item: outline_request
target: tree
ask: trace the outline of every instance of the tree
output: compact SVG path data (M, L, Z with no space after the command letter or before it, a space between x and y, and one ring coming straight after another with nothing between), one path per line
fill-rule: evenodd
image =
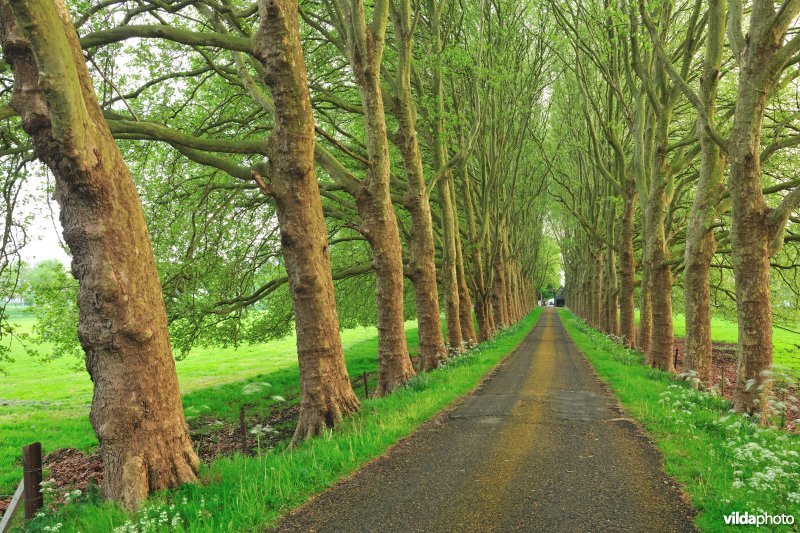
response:
M256 175L265 192L275 198L281 235L282 250L291 291L296 327L302 394L300 415L292 442L314 436L338 423L347 415L357 411L359 406L348 377L340 335L332 282L327 236L315 171L314 152L314 123L299 32L296 0L261 0L259 7L261 22L256 38L256 54L264 65L265 82L274 97L275 122L267 147L269 161L268 182Z
M86 354L86 366L95 385L90 418L100 443L105 475L102 488L104 496L135 509L150 492L195 481L199 462L191 444L183 414L175 368L170 345L164 303L139 198L127 168L104 121L75 31L61 0L17 0L0 3L4 55L14 71L15 80L12 107L21 115L23 127L31 137L38 156L50 167L56 178L56 197L60 205L64 237L73 255L72 274L78 279L79 337Z
M734 120L729 143L730 178L729 185L732 200L731 229L732 259L736 283L736 295L739 332L737 375L734 403L736 410L749 413L764 412L768 409L766 399L770 390L770 380L766 372L772 367L772 316L770 292L770 259L782 246L785 228L791 214L800 204L800 187L795 187L774 209L767 206L762 188L761 161L761 136L764 112L767 99L787 64L793 61L800 50L800 37L795 36L785 42L788 29L800 11L800 0L787 0L777 12L772 1L753 0L747 37L743 36L741 27L742 5L741 0L732 0L728 28L730 45L740 68Z

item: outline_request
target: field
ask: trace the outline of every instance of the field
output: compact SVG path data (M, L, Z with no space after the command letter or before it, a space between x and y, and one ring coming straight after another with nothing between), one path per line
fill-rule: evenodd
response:
M19 459L21 446L37 440L42 442L45 454L63 446L89 450L97 445L88 417L92 394L91 380L79 360L64 358L41 362L30 357L19 343L14 343L12 353L15 361L5 366L6 374L0 376L0 495L11 493L21 477ZM252 411L279 403L273 396L286 398L290 403L299 393L294 336L282 340L263 344L223 349L205 348L193 350L185 359L176 363L186 414L191 426L236 420L240 403L256 404ZM377 369L376 355L377 351L376 328L358 328L342 332L350 377ZM243 395L242 389L249 382L270 384L262 394ZM33 324L33 317L15 314L11 322L20 325L20 331L29 330ZM416 352L416 331L414 323L408 322L407 331L411 353Z
M773 328L774 360L775 367L782 367L787 369L796 376L800 376L800 335L780 328ZM738 328L736 323L720 318L712 317L711 331L713 342L736 344L738 339ZM675 336L681 338L685 337L685 319L683 315L674 315L673 320Z

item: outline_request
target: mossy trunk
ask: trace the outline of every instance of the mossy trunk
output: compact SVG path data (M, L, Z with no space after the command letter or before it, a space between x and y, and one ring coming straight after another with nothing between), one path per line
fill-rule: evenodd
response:
M408 352L404 324L404 278L401 241L390 192L390 164L386 122L381 83L381 64L385 42L386 24L388 20L388 4L381 4L382 11L372 13L373 24L367 24L364 4L358 2L347 5L343 15L347 23L348 50L352 71L358 87L362 104L367 153L369 162L367 174L355 199L357 210L362 220L361 231L371 247L376 277L379 376L375 396L386 395L407 381L415 374Z
M636 345L635 298L635 268L634 245L633 239L634 235L634 220L636 209L637 197L633 181L626 182L623 216L621 223L619 244L620 278L620 334L625 345L632 348Z
M701 165L694 199L687 223L684 262L685 323L686 327L685 350L682 372L693 373L703 386L710 386L712 356L710 270L716 247L713 228L716 217L716 211L723 186L724 155L709 133L709 127L715 127L716 98L724 40L725 0L709 0L709 22L701 85L701 101L706 110L705 119L699 117L696 128L701 147Z
M416 111L411 88L412 41L412 15L410 0L400 0L399 7L393 16L398 56L398 67L396 76L395 111L398 121L398 146L402 155L407 177L407 190L404 203L411 216L412 225L411 238L410 277L414 285L419 339L420 370L427 371L437 368L446 358L447 354L441 328L435 259L435 246L430 203L416 131Z

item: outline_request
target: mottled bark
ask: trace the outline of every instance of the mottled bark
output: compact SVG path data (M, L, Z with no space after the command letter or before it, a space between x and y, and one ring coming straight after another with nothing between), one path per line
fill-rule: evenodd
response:
M620 334L625 345L632 348L636 345L635 298L635 265L633 236L634 232L634 221L637 199L636 191L632 181L628 181L625 185L624 194L624 208L621 224L619 245L620 279Z
M666 262L668 257L664 225L667 203L667 197L664 188L658 185L653 185L648 202L648 217L647 237L650 242L648 246L650 272L648 277L652 322L651 338L648 352L648 360L652 366L663 370L674 371L673 345L674 345L671 289L673 284L671 268Z
M636 337L637 346L639 350L645 353L647 363L652 364L649 358L652 327L652 312L650 290L650 269L646 261L643 259L641 272L639 309L640 313L639 320L639 325Z
M199 462L191 443L183 414L174 360L172 355L161 288L140 201L134 183L107 126L98 103L77 36L62 0L32 0L0 3L0 22L4 55L15 75L12 105L21 116L23 129L30 135L38 157L52 170L56 181L55 197L60 206L64 238L72 252L72 273L79 282L78 303L79 314L78 337L86 355L86 366L94 384L90 418L99 442L104 471L103 496L119 502L129 509L138 507L150 492L196 481Z
M465 167L464 176L464 207L467 224L467 230L469 238L469 245L472 277L475 299L474 305L476 318L478 326L478 341L484 341L489 339L495 334L492 318L490 301L487 290L486 274L484 269L480 244L475 218L471 183Z
M447 337L448 344L451 351L459 352L463 350L463 340L460 318L460 308L458 279L456 267L455 213L450 190L451 186L450 172L447 172L445 176L440 179L437 188L441 208L442 230L442 249L441 274L445 307L445 313Z
M732 201L731 231L732 259L735 274L738 323L738 357L736 385L734 395L734 409L751 414L766 413L768 408L766 400L770 392L771 381L766 373L771 370L773 354L770 294L770 257L774 239L783 229L781 221L773 220L763 195L760 160L762 122L769 89L778 77L787 59L780 54L788 23L794 17L788 11L798 12L794 1L782 18L775 18L773 2L755 1L752 8L748 38L745 42L741 37L739 28L732 28L731 39L735 51L739 53L739 87L729 152L731 169L729 185Z
M494 273L491 296L493 313L497 327L503 329L509 326L505 303L506 299L505 292L506 287L505 282L505 272L504 263L500 253L498 252L495 258L493 267Z
M684 262L685 329L685 350L682 372L695 374L701 385L710 385L712 352L711 325L710 269L716 246L713 229L723 181L724 157L720 148L710 135L709 128L715 128L715 108L720 66L724 45L725 0L709 0L709 21L701 85L700 100L705 110L704 116L698 117L697 132L701 147L701 165L694 199L687 223Z
M273 130L267 144L269 190L276 203L282 250L290 288L295 319L301 391L300 415L292 443L314 436L337 424L347 415L359 410L359 403L352 389L345 363L334 296L326 229L316 175L314 158L315 128L298 25L298 0L260 0L260 27L255 37L256 54L264 66L266 83L272 93L275 109Z
M474 325L472 314L472 300L467 282L463 259L462 246L460 236L460 231L456 228L456 270L459 298L459 320L463 342L469 346L473 346L477 344L477 336Z
M390 194L390 165L384 105L381 87L380 67L385 43L386 25L388 21L388 3L380 2L372 14L372 22L367 25L364 4L359 0L352 2L337 2L346 22L349 58L362 103L367 153L369 162L367 174L356 197L356 208L362 220L361 231L371 247L376 277L377 320L379 344L379 380L375 393L378 397L387 394L404 383L415 374L408 352L403 318L404 282L402 250L397 221Z
M416 109L411 88L412 40L412 15L410 0L399 0L393 16L398 53L398 66L396 75L395 102L395 111L398 121L398 146L402 155L407 176L407 190L404 203L411 216L412 225L411 238L410 278L414 284L419 340L420 369L426 371L437 368L447 355L441 328L435 260L435 246L431 210L416 130Z

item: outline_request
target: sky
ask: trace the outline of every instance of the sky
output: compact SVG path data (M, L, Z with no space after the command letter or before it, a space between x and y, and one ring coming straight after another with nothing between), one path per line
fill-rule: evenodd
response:
M33 169L23 187L22 194L25 200L21 207L19 217L30 216L30 223L27 229L28 235L28 242L21 252L22 260L30 264L34 264L47 259L56 259L68 266L70 259L63 248L62 229L58 219L59 213L58 204L52 197L52 193L48 193L48 184L52 187L53 177L45 175L42 165L36 165L38 169Z

